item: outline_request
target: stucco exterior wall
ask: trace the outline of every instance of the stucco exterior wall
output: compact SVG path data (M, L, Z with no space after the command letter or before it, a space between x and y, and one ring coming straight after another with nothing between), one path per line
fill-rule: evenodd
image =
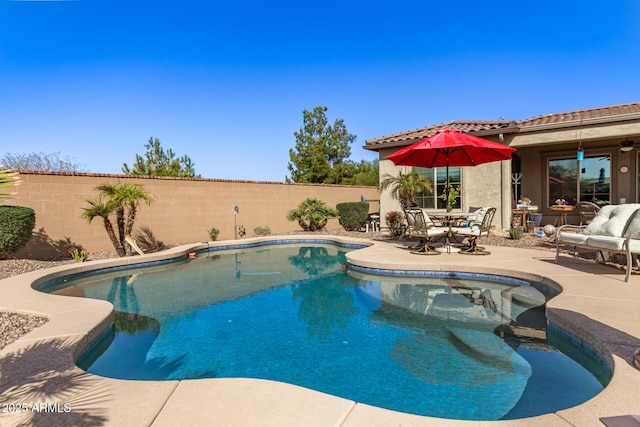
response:
M539 207L543 214L542 224L553 224L555 220L555 214L548 205L548 160L556 158L571 158L576 156L577 147L580 141L574 140L569 143L552 145L541 145L533 146L523 145L517 148L516 154L521 157L521 165L522 171L520 195L525 195L534 201ZM619 150L620 137L601 140L582 140L581 144L585 152L585 156L596 155L608 155L611 160L611 204L638 203L637 190L639 172L637 161L637 151L623 152ZM568 223L579 224L579 215L573 211L568 214ZM629 170L624 174L620 170L620 166L626 166ZM520 137L520 142L522 145L524 140Z
M273 233L288 233L300 230L299 224L286 220L286 213L308 197L321 199L334 209L337 203L359 201L361 196L370 201L370 212L379 212L379 193L377 187L327 185L173 178L134 178L122 175L73 174L39 173L22 172L20 176L21 184L15 188L17 195L13 198L5 200L4 204L29 207L35 210L36 216L35 236L18 255L43 256L67 255L69 251L77 247L90 251L113 250L100 218L95 219L90 225L81 217L83 207L89 207L85 200L97 198L96 186L107 184L113 184L119 181L140 185L155 197L151 206L140 205L135 228L142 226L150 228L157 239L171 245L205 241L209 240L208 230L214 227L220 230L218 240L234 238L234 218L231 205L238 204L240 211L236 218L237 225L245 228L247 237L252 236L255 226L269 226ZM341 229L337 220L330 220L327 229Z
M408 172L412 169L409 167L395 166L390 160L386 160L385 157L398 149L384 149L379 152L379 172L380 182L382 182L388 175L395 176L401 171L404 173ZM401 207L399 202L391 196L391 191L389 189L380 192L380 203L381 227L387 227L385 220L385 216L388 212L395 211L400 211Z
M508 229L510 225L511 205L510 185L511 175L510 161L503 161L484 164L473 167L463 167L461 172L462 186L461 212L467 212L470 207L492 206L497 208L496 214L493 221L493 226L500 230ZM402 170L405 174L413 168L394 165L391 161L384 158L394 152L399 148L387 148L379 150L380 182L388 175L396 175ZM386 213L395 210L400 210L400 205L398 201L392 198L389 190L380 192L381 217L382 225L386 226L384 219Z

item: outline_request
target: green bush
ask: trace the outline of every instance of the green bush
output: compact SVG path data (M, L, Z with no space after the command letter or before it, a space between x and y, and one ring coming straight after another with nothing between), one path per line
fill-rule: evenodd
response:
M517 228L511 228L509 231L510 238L514 240L520 240L523 236L523 229L519 227L515 227Z
M287 219L291 221L297 221L301 228L305 231L318 231L323 229L330 218L337 218L338 212L335 210L326 206L326 202L313 198L306 198L297 208L290 210L287 214Z
M208 229L209 238L210 236L210 241L216 241L218 236L220 232L220 230L214 227L209 230Z
M365 202L346 202L335 205L339 215L339 223L348 231L359 231L364 225L368 218L369 204Z
M74 250L70 252L70 254L75 261L79 263L84 262L85 262L88 257L88 253L85 249L80 250L79 248L75 248Z
M271 230L270 227L266 226L258 226L253 229L253 231L254 235L259 236L267 236L271 234Z
M28 242L32 235L33 230L35 226L35 213L33 209L25 207L13 206L0 206L0 259L3 259L15 252L22 247Z

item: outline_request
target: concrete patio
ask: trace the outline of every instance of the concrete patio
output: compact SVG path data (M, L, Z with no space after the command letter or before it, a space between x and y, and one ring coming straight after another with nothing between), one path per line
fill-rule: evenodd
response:
M640 275L633 274L629 282L624 283L624 271L563 254L559 265L554 262L555 252L501 247L488 247L492 255L472 256L451 253L434 256L411 255L403 243L376 241L369 247L347 253L348 262L362 267L419 270L468 271L509 275L562 287L562 293L547 303L547 315L549 320L588 342L613 361L614 376L604 391L584 404L555 413L527 419L489 422L446 420L393 412L291 385L272 381L248 379L211 379L157 382L118 380L90 375L75 366L76 357L112 323L112 306L108 302L43 294L31 286L70 273L109 266L179 256L206 246L202 244L182 246L162 253L124 259L97 261L24 274L0 281L2 292L0 310L43 315L49 318L49 322L0 351L0 391L2 407L0 425L172 426L176 425L287 426L603 426L599 418L640 414L640 372L633 365L633 352L640 347ZM364 243L356 239L322 236L340 242ZM269 239L243 239L244 243ZM232 242L215 243L224 246Z

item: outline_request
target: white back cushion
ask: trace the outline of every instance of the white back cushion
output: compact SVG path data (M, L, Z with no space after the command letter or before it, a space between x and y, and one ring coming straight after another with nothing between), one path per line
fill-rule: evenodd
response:
M611 205L603 206L593 219L585 229L584 234L607 236L622 237L624 232L631 217L638 209L640 206L639 204L625 204L623 205Z

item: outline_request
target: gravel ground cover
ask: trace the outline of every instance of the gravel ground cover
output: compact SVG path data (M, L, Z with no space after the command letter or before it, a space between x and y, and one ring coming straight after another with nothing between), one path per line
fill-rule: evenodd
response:
M47 319L43 317L7 312L0 309L0 350L32 330L46 323ZM72 264L76 262L70 257L66 259L29 259L19 258L0 260L0 280L17 275L33 271L63 265ZM507 246L519 248L534 248L551 250L555 248L552 239L546 238L539 238L526 234L522 239L516 240L500 235L493 235L481 239L482 245L493 246ZM304 234L323 235L339 235L387 241L393 240L389 234L384 232L347 232L343 230L333 230L321 232ZM117 258L116 251L92 252L86 261L113 258ZM291 233L298 235L303 233Z

